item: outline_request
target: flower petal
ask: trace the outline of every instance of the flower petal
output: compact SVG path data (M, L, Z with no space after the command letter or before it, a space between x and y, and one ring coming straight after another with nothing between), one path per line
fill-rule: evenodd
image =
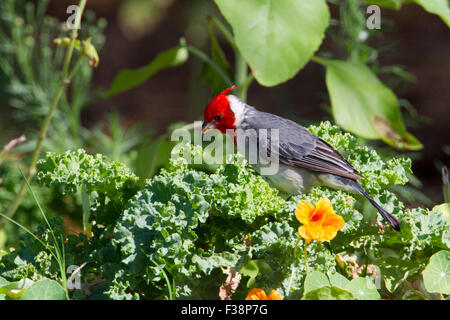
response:
M306 225L305 225L298 227L298 231L299 235L307 241L308 244L312 239L308 231L308 229Z
M336 214L329 199L325 198L321 198L317 203L316 207L302 200L297 206L295 213L297 218L303 225L298 228L298 232L301 237L305 239L308 243L312 240L321 241L330 241L336 236L337 232L343 228L345 222L343 218Z
M320 241L329 241L333 239L337 234L338 230L332 226L327 226L329 227L322 227L321 230Z
M267 296L264 290L263 290L259 288L253 288L248 294L246 298L246 300L267 300Z
M317 203L316 208L316 210L324 213L325 214L331 213L335 214L334 210L329 199L325 198L321 198Z
M301 200L298 204L295 210L295 214L297 219L303 224L309 223L310 219L310 215L314 212L315 208L313 205L303 200Z
M322 226L326 227L329 226L333 226L337 231L342 229L344 226L345 221L344 220L342 217L342 216L335 214L329 214L323 219L322 224Z
M279 294L276 290L272 290L268 297L268 300L283 300L283 299L280 293Z

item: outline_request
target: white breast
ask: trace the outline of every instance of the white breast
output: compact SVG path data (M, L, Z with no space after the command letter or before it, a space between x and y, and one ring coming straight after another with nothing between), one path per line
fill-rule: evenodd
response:
M286 165L280 163L277 173L272 175L266 175L266 176L274 186L281 191L291 195L294 194L300 194L305 192L312 187L320 184L320 182L317 178L311 171L297 167L290 166ZM253 165L254 168L259 172L260 169L258 165Z

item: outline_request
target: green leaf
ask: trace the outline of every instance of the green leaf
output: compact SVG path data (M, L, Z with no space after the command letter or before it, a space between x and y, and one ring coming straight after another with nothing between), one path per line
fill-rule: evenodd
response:
M9 285L11 283L5 279L4 278L0 276L0 288L2 288Z
M304 283L304 293L306 294L307 292L315 290L323 287L330 286L330 282L325 274L322 273L318 271L311 271L307 276Z
M98 53L95 47L91 42L91 38L89 38L87 39L82 41L83 46L82 51L82 53L89 57L91 59L90 61L90 65L94 67L97 67L100 61Z
M110 89L106 93L107 98L135 87L145 82L162 69L173 67L177 67L187 61L188 55L188 50L182 46L178 46L159 53L147 66L132 70L125 69L120 71L113 81Z
M355 300L355 298L352 293L343 289L333 286L327 286L317 289L316 289L305 294L302 300Z
M91 195L94 190L99 195L95 198L90 199L91 209L96 208L90 211L90 220L94 220L98 223L105 225L112 223L121 214L126 203L137 191L137 187L138 177L133 174L130 169L121 163L116 161L111 161L106 157L100 154L92 155L87 154L82 148L76 151L68 151L62 154L57 154L48 152L45 158L38 161L37 166L39 170L37 177L39 183L49 186L55 186L61 189L64 194L75 194L84 184L86 193Z
M13 291L19 292L20 291L24 289L28 289L35 282L27 278L22 279L18 281L12 282L8 281L4 278L0 276L0 293L4 293L8 295Z
M435 293L450 294L450 251L440 251L431 257L428 265L423 272L423 276L425 288L431 293Z
M186 124L183 123L177 123L171 125L167 133L161 135L157 138L149 145L144 146L138 151L138 155L134 163L135 172L142 180L153 177L159 168L167 166L169 162L171 151L176 144L176 142L170 140L170 136L172 132L176 129Z
M447 223L447 224L450 228L450 203L446 203L442 204L434 206L432 210L440 213L441 215Z
M33 285L34 281L30 280L32 279L25 278L15 282L10 282L5 279L1 277L0 278L0 294L4 295L4 299L13 300L20 300L25 291L31 286Z
M367 277L366 278L360 277L352 280L350 282L345 289L349 291L359 300L380 300L380 295L371 279Z
M428 12L434 14L439 15L444 22L450 27L450 9L448 0L414 0L415 2L421 6Z
M328 275L331 285L334 286L338 287L342 289L345 289L350 282L349 280L339 273L335 272L336 273L331 273L331 271Z
M209 63L204 63L202 72L199 77L199 81L201 81L209 85L213 92L218 93L224 90L229 85L224 80L217 72ZM208 31L210 36L211 44L211 60L217 64L224 72L230 76L231 72L231 69L225 55L215 34L211 26L212 25L208 25Z
M400 9L405 0L365 0L366 3L380 6L385 8L396 9Z
M368 67L363 64L343 61L318 59L318 62L323 63L327 67L326 78L326 82L330 96L333 116L336 122L344 129L367 139L382 139L387 143L399 149L410 149L414 150L423 148L421 144L417 139L407 132L403 122L397 98L390 88L384 85Z
M22 300L65 300L66 298L65 292L63 288L60 284L55 281L47 279L43 279L35 283L26 290L21 299Z
M394 257L385 257L383 256L374 262L378 266L379 266L386 288L391 293L397 290L398 287L412 274L416 273L419 269L419 263L416 261L407 260Z
M257 81L264 86L274 86L290 79L305 65L319 47L322 41L326 29L329 23L329 10L324 0L220 0L215 0L221 12L233 28L236 44L245 60L249 65Z
M247 288L250 288L254 286L256 276L261 273L268 273L272 272L272 268L265 261L261 260L251 260L241 268L239 272L244 276L249 276L250 278L247 283Z

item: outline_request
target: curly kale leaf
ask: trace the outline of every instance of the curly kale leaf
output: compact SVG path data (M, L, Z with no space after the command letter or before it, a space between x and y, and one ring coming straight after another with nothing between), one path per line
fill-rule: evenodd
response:
M76 151L68 151L62 154L57 154L48 152L45 158L38 161L37 166L39 170L37 177L38 182L49 187L56 187L61 189L63 194L74 194L84 186L89 194L94 193L91 220L95 220L98 224L108 225L113 224L123 210L126 203L138 190L138 178L129 168L117 161L111 161L101 154L88 155L84 150L80 149Z
M86 185L89 192L95 191L106 194L113 199L121 196L127 184L135 184L139 179L134 175L129 168L117 161L110 161L104 156L100 154L93 155L88 155L84 150L80 149L76 151L68 151L62 154L47 153L45 159L38 161L37 167L39 170L37 177L39 182L48 186L61 186L64 193L72 194L77 192L78 188L82 185Z
M56 279L59 272L57 263L54 259L51 254L44 246L28 233L20 235L21 245L18 249L3 256L1 260L0 274L4 277L14 281L26 278L34 280L39 280L44 277L48 277L52 279ZM55 235L58 239L64 239L65 235L63 229L63 220L59 217L48 218L50 225L54 231ZM52 236L47 224L44 222L38 225L35 235L45 243L51 243Z
M239 154L229 155L224 164L219 166L212 174L208 175L208 181L201 181L195 184L196 189L203 194L212 207L212 211L215 215L222 216L233 219L234 218L242 219L245 223L250 224L254 223L258 218L268 215L276 216L278 211L282 209L285 202L279 195L278 190L271 188L265 178L256 173L256 171L248 165L247 161ZM181 152L177 155L173 155L168 173L171 174L179 174L187 169L194 170L198 168L194 165L189 165L184 154ZM188 145L183 151L187 149L189 153L187 156L192 160L199 156L204 157L202 146L196 146Z
M383 161L376 151L358 143L357 138L348 133L343 133L339 127L332 125L328 120L317 126L311 126L307 129L312 133L323 139L330 144L346 157L346 158L363 177L360 182L369 194L375 194L390 186L397 185L403 185L408 182L407 174L412 173L411 168L411 160L403 157L394 158L387 161Z
M221 251L216 254L222 254L227 248L226 240L256 229L283 208L284 201L278 196L278 192L270 187L265 180L246 167L246 163L241 157L234 157L233 162L219 167L214 173L210 174L190 168L182 157L172 160L168 170L162 170L160 174L152 179L129 203L127 208L114 229L114 242L122 253L122 264L130 271L116 277L116 283L129 281L137 287L141 285L135 276L127 277L127 274L147 274L148 281L152 281L151 285L157 287L163 276L161 269L165 270L178 282L183 282L186 277L198 278L199 274L204 273L204 263L208 262L211 268L222 266L219 259L213 259L215 247ZM186 294L192 294L192 290L187 283ZM191 147L191 152L202 152L195 147ZM152 261L156 262L159 266L154 266Z
M363 176L361 183L378 202L402 221L402 231L397 233L387 228L382 234L374 224L376 212L362 197L324 187L315 187L306 194L298 195L287 201L247 164L240 155L233 155L224 165L205 167L188 164L187 159L204 154L202 147L190 145L182 151L189 154L171 159L169 166L152 179L137 193L137 177L121 164L109 161L101 155L91 156L80 150L59 155L49 154L40 162L38 179L42 184L59 187L66 193L75 193L83 185L95 200L90 204L95 222L92 238L68 236L67 262L78 264L89 261L86 271L98 275L108 282L107 297L118 299L163 299L169 297L165 277L176 284L175 297L203 299L217 299L220 285L224 283L226 275L222 270L229 266L236 271L243 271L243 279L232 298L244 298L249 289L246 284L268 290L277 289L286 298L298 298L302 297L305 274L302 240L295 250L300 222L295 218L294 211L300 199L315 204L323 197L330 199L335 212L344 218L345 226L330 243L312 242L307 247L309 269L323 272L336 271L343 266L335 264L337 255L357 255L364 258L360 264L374 263L379 266L389 291L393 289L406 273L417 274L425 260L439 248L446 249L450 245L448 226L442 222L442 215L425 209L404 210L404 206L388 188L394 185L405 184L410 170L410 160L398 157L384 162L375 151L358 144L357 139L326 122L308 129L341 151ZM26 261L21 272L29 278L36 273L50 277L52 270L41 248L36 248L33 261ZM246 267L253 264L259 266L258 273L246 273ZM416 261L410 269L401 262L408 259Z

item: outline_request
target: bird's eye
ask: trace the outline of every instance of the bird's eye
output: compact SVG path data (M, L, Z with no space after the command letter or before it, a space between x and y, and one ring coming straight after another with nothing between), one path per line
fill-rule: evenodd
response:
M214 121L219 121L221 118L220 114L219 116L218 114L217 117L216 115L214 119L216 120Z

